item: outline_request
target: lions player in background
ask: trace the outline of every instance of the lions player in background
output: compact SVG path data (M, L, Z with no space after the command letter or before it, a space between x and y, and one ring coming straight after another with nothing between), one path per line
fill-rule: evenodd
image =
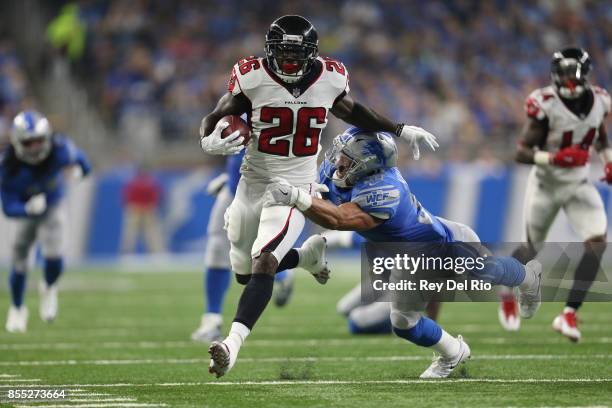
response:
M11 134L11 144L6 151L0 163L0 196L4 214L17 221L17 231L13 245L12 266L9 278L11 302L6 323L6 330L10 332L25 332L27 328L28 311L24 303L29 252L36 240L40 241L44 258L44 279L40 285L40 316L44 321L51 322L56 318L58 306L57 295L57 281L64 269L62 242L64 218L60 203L65 194L65 177L80 179L91 171L91 166L84 153L76 147L72 141L63 135L53 134L48 120L36 111L23 111L14 118Z
M576 315L598 271L602 254L605 248L607 226L606 211L602 200L596 188L588 179L589 150L592 144L605 165L605 181L612 185L612 150L609 145L604 122L610 110L610 96L605 90L589 83L588 78L592 62L586 51L576 48L568 48L554 53L551 66L552 85L533 91L526 100L528 121L519 143L516 160L521 163L534 165L528 180L525 197L524 218L527 243L513 254L522 262L535 256L559 210L563 209L573 229L584 240L584 253L576 269L574 283L563 311L553 320L553 328L572 341L577 342L581 338ZM500 309L500 320L503 326L511 331L519 328L520 317L514 313L515 303L513 296L506 294Z
M231 244L230 257L232 268L240 284L245 285L229 335L221 342L213 342L209 350L211 358L209 371L220 377L234 366L240 348L271 299L275 271L300 266L312 272L320 283L326 282L328 271L324 261L325 241L319 235L308 241L299 249L292 249L305 224L305 217L291 206L277 206L273 209L263 207L263 196L267 185L282 178L305 194L315 194L314 187L317 176L317 155L320 149L319 138L327 123L330 112L344 121L366 129L388 131L403 139L411 145L417 158L419 153L418 143L423 141L433 148L438 146L434 136L423 129L394 122L353 100L349 95L349 76L346 68L341 62L318 56L318 35L313 25L302 16L291 15L281 17L272 23L265 39L265 58L250 57L239 61L233 69L227 92L219 101L214 110L203 119L200 131L200 144L204 151L211 154L234 154L242 149L243 139L237 130L224 139L220 134L229 125L220 119L227 115L247 114L253 134L247 146L235 198L228 211L227 232Z
M321 167L320 178L325 199L312 197L299 188L280 182L268 185L264 199L264 207L275 208L279 205L294 206L310 220L328 229L356 231L369 242L423 242L444 244L454 242L475 243L471 245L457 245L449 247L453 253L445 252L437 255L470 257L487 256L482 270L475 269L470 272L474 277L496 285L519 287L519 304L521 314L528 319L534 315L540 304L540 285L541 265L536 261L531 261L525 266L514 258L493 256L480 246L478 237L473 230L465 225L434 216L425 210L413 194L397 168L397 147L392 136L386 133L365 131L353 127L335 138L333 147L329 150ZM443 378L448 376L456 366L470 357L470 348L461 336L453 337L432 320L422 315L427 302L412 300L391 302L391 323L394 334L419 346L432 348L441 355L421 374L421 378Z
M240 168L244 154L244 151L239 154L229 156L226 161L225 172L211 180L207 188L208 194L216 197L209 219L207 230L207 243L205 253L204 296L206 308L201 320L200 326L190 335L193 341L208 342L222 338L221 330L223 321L222 312L225 296L229 287L231 275L231 269L229 256L230 244L223 226L225 212L233 200L240 177ZM274 301L277 306L282 307L288 303L293 289L293 270L276 273L275 278Z

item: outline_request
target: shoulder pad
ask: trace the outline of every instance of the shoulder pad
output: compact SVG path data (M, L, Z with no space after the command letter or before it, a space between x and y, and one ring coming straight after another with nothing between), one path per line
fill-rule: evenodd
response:
M399 185L382 174L377 174L366 178L360 181L353 189L351 201L357 204L364 211L375 217L383 219L389 219L394 215L400 202L401 194Z
M335 87L341 92L349 93L349 73L347 69L343 63L328 57L319 57L319 60L322 62L324 71L327 75L331 84Z
M68 137L64 135L60 134L54 134L53 141L54 149L57 149L60 153L60 157L69 163L76 161L78 151L76 146L74 142Z
M540 120L546 119L548 115L548 110L552 101L553 101L555 96L552 87L546 87L544 88L536 89L528 96L525 102L525 108L527 116L533 119Z
M263 70L262 65L262 58L252 56L250 57L244 58L238 61L233 67L230 79L228 83L228 91L235 95L242 92L247 92L260 84L262 77Z

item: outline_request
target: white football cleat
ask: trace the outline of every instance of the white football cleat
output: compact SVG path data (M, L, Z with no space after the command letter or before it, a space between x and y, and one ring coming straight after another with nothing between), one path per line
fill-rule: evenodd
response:
M507 331L518 331L520 327L521 320L518 309L518 305L516 299L512 293L503 295L498 310L498 315L499 321L502 327Z
M298 266L305 269L311 273L320 284L324 284L328 281L330 272L326 256L326 247L327 249L326 239L322 236L317 234L308 238L298 250L299 256L299 261Z
M521 289L519 285L519 297L518 297L520 316L527 319L531 318L538 310L541 304L541 282L542 266L540 262L534 259L528 262L525 266L525 272L529 274L534 274L533 283L527 288Z
M207 343L212 341L219 340L222 338L221 330L222 326L222 315L215 313L205 313L201 319L200 327L195 331L191 335L191 339L194 341Z
M274 302L277 307L282 307L286 305L289 301L291 297L293 292L294 282L294 270L286 270L286 276L283 280L279 281L275 281L274 286Z
M581 338L581 333L577 326L577 318L575 310L564 310L562 314L558 315L553 321L552 325L553 329L569 339L570 341L575 342L579 342Z
M230 354L230 350L228 346L223 342L219 341L214 341L210 346L208 352L210 354L211 358L209 365L209 373L214 375L219 378L226 374L233 366L235 362L235 357L233 360Z
M420 376L421 379L432 379L447 378L458 365L470 358L471 354L470 348L460 334L456 337L460 344L460 349L456 356L449 358L441 356L436 356L431 364Z
M45 282L41 280L39 287L39 294L40 298L39 309L39 313L42 320L47 322L51 322L57 317L58 309L58 294L57 283L50 286Z
M12 304L8 312L7 319L5 327L8 332L13 333L25 333L27 329L28 313L27 306L23 305L18 308Z

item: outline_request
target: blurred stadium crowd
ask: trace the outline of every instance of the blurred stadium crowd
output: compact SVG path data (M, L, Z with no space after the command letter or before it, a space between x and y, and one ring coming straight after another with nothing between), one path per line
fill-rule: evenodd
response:
M589 51L595 64L592 80L606 88L612 84L612 9L609 2L592 0L534 0L492 1L464 0L409 2L399 0L363 1L262 1L245 3L239 0L211 1L120 0L108 1L85 0L59 12L56 20L68 21L67 14L75 13L82 29L74 47L65 47L78 75L85 81L104 118L122 135L128 136L135 131L147 133L151 141L181 142L194 140L202 116L212 108L224 90L232 66L238 58L254 54L262 56L264 35L273 19L284 14L301 14L310 19L319 30L321 54L331 56L345 63L349 69L354 97L397 119L425 127L439 137L443 150L441 158L452 161L483 161L510 160L518 132L524 123L523 100L533 88L548 85L550 57L553 50L576 43ZM3 42L0 46L0 89L4 114L15 109L11 106L23 99L26 85L10 46Z

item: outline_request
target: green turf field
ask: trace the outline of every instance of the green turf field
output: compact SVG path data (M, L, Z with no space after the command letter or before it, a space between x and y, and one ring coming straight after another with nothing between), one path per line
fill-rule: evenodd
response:
M0 334L0 406L147 407L160 406L183 407L257 407L328 406L365 407L408 406L414 407L599 406L612 405L612 304L588 304L581 313L584 341L578 345L571 344L550 329L550 324L561 305L546 303L532 321L524 322L520 333L505 333L498 324L495 304L444 304L440 321L451 334L463 334L472 349L473 358L450 379L442 381L422 381L417 377L429 364L431 353L392 336L355 337L348 335L344 319L335 314L335 301L354 284L356 277L345 268L336 267L336 273L326 286L321 286L303 272L298 277L293 302L282 310L271 304L242 350L237 365L229 375L217 380L208 375L207 345L190 343L189 335L198 324L202 306L202 274L196 271L141 273L109 271L68 272L63 282L59 319L51 325L42 323L38 317L36 297L32 278L27 299L31 314L28 334L22 335ZM44 386L66 390L70 396L62 401L27 402L7 401L8 389L38 388ZM226 317L229 322L234 312L239 287L234 283L226 304ZM3 282L0 297L3 315L9 297Z

